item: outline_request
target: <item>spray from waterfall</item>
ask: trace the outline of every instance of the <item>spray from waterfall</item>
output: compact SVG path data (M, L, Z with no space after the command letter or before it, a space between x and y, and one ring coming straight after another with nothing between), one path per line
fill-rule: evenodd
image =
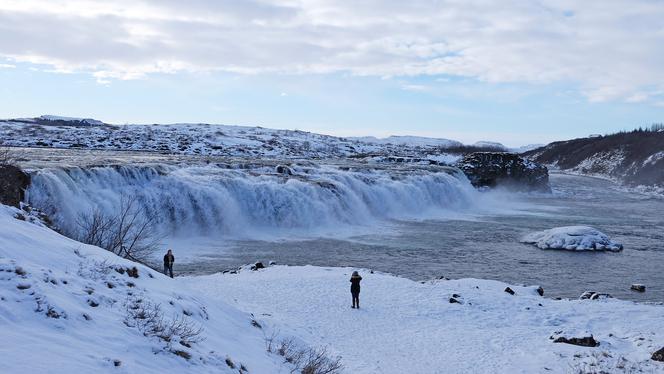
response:
M62 228L75 231L77 218L93 210L112 212L119 206L122 196L135 196L146 212L157 217L159 228L167 235L200 235L248 238L257 233L293 231L298 232L314 232L318 229L370 224L381 221L415 218L465 210L472 206L477 193L462 174L446 170L436 171L414 170L409 171L375 170L351 171L334 167L312 166L300 168L291 176L260 168L238 169L223 168L213 165L198 167L180 167L169 165L149 166L116 166L85 168L57 168L41 170L34 173L27 197L30 204L43 210Z

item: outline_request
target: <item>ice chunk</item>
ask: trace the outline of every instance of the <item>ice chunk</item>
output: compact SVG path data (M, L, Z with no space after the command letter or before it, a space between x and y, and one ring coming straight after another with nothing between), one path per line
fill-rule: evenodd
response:
M521 241L525 243L533 244L542 249L590 250L596 250L619 251L623 249L622 244L612 241L607 235L592 227L586 226L565 226L528 234Z

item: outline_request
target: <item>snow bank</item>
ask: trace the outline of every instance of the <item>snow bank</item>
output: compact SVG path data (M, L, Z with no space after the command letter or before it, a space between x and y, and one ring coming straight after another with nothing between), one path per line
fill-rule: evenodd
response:
M533 244L542 249L590 250L598 250L619 251L623 249L622 244L611 241L607 235L594 228L586 226L566 226L529 234L524 237L521 241L525 243Z
M20 211L0 205L0 340L0 373L83 373L102 372L147 373L185 372L208 373L237 373L238 369L231 369L226 362L227 357L238 367L243 363L251 373L290 373L290 368L282 366L280 360L266 353L263 331L251 325L252 317L229 305L221 298L212 301L175 279L171 279L146 267L121 259L106 251L70 240L45 227L12 218ZM180 343L185 338L175 338L169 343L155 337L144 336L144 332L135 326L136 320L127 317L136 305L158 308L165 323L184 321L193 327L202 327L201 342ZM126 269L136 266L138 277L130 276ZM191 355L188 360L181 356Z
M360 270L362 279L359 310L351 309L350 275L354 269L344 268L273 266L263 270L185 278L186 282L213 300L232 300L237 307L258 316L261 323L267 323L287 335L297 336L311 345L326 345L332 353L340 355L348 373L561 373L578 372L589 363L593 363L592 372L621 372L620 365L632 371L664 372L664 364L651 361L649 356L664 344L664 307L638 304L615 299L597 300L554 300L539 296L536 287L509 286L516 294L505 293L506 284L498 281L471 279L418 282L390 275ZM581 338L589 334L601 344L593 348L554 342L550 337L561 335ZM450 303L449 299L455 294L459 303Z

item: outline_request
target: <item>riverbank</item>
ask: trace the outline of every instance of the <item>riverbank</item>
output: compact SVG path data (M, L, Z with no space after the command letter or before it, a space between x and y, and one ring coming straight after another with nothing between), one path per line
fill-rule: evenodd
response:
M664 306L640 304L616 299L592 300L556 300L540 296L536 286L524 287L489 280L467 279L418 282L382 273L362 271L361 310L352 310L348 279L353 269L306 266L273 266L257 271L245 269L236 274L231 273L181 278L185 283L203 293L211 300L224 300L245 312L253 313L259 322L282 335L296 337L311 345L328 347L328 351L340 356L349 373L440 373L493 373L578 372L583 369L612 372L639 370L646 372L664 372L664 364L650 360L650 356L664 344ZM595 347L585 347L555 342L550 338L556 334L579 338L592 335L599 345Z

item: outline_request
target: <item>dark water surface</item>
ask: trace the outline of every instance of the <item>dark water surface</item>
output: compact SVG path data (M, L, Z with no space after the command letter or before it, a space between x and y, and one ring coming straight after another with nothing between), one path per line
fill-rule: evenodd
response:
M391 223L383 232L346 239L293 240L276 242L256 241L241 241L215 255L206 255L204 260L179 265L181 272L201 274L211 273L258 261L271 261L291 265L348 266L378 270L418 280L424 280L436 277L494 279L517 284L542 285L547 296L576 298L585 290L607 292L616 297L638 301L664 301L664 199L629 193L604 180L593 178L553 174L551 180L554 194L550 196L534 195L513 196L516 205L528 207L519 211L483 215L472 219ZM529 232L569 225L588 225L596 227L624 245L622 252L579 252L541 249L518 242L521 237ZM644 283L647 287L646 293L637 293L629 290L631 283Z

